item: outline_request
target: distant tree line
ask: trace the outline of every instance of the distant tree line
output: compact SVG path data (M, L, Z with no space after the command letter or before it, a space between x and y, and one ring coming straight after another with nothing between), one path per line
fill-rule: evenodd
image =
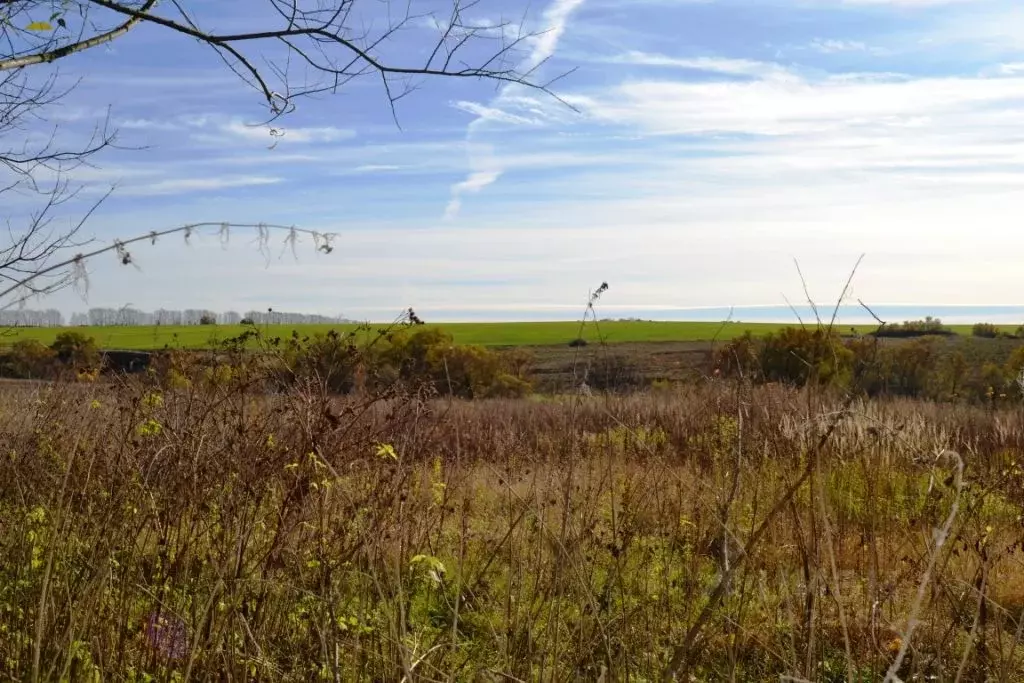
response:
M61 312L55 309L39 310L17 309L0 311L0 326L7 327L25 326L42 327L59 327L64 325L64 317Z
M341 316L330 316L302 313L269 310L261 311L248 311L243 314L235 311L217 312L205 309L168 310L164 309L148 312L130 307L116 308L94 307L85 312L74 313L67 322L61 312L55 309L37 310L25 309L0 311L0 327L114 326L192 325L207 324L239 324L245 322L256 324L336 324L352 322Z

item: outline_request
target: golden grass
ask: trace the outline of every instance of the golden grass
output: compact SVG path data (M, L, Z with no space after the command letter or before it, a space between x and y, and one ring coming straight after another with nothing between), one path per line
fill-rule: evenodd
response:
M386 399L330 397L310 384L276 395L255 395L240 384L165 389L139 382L117 387L3 385L0 397L0 672L15 680L598 680L663 680L674 672L700 680L881 680L903 646L909 616L920 620L897 672L901 680L1022 680L1020 641L1024 590L1022 535L1024 414L901 401L851 402L840 396L720 384L622 398L449 402L396 394ZM956 504L958 512L941 547L936 534ZM962 483L957 479L948 448L967 463ZM921 585L923 599L916 615L911 608Z

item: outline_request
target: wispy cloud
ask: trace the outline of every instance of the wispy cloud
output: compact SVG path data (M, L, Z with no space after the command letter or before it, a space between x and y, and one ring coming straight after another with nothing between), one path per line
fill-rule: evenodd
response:
M227 122L216 125L216 129L220 132L236 138L258 141L265 141L270 138L285 142L293 142L299 144L330 142L349 139L355 136L355 131L330 126L316 127L290 127L285 124L277 126L247 124L237 119L233 119Z
M973 112L979 122L993 114L985 109L990 105L1009 102L1024 97L1024 79L939 77L911 79L882 79L854 77L848 74L816 80L802 79L780 81L765 79L746 82L728 81L637 80L622 83L609 92L589 97L574 97L571 101L597 120L637 126L656 134L689 134L734 133L766 135L805 134L827 130L903 126L929 118Z
M268 176L228 176L226 177L191 178L174 178L144 183L127 185L120 190L119 194L125 196L145 196L168 195L196 192L206 192L225 189L271 185L282 182L283 178Z
M888 51L884 48L869 45L862 41L845 39L834 39L816 38L807 45L808 49L824 54L855 53L863 53L875 55L886 55Z
M535 118L531 118L523 116L495 107L491 107L472 102L460 101L453 104L456 109L469 113L475 116L477 120L484 120L494 122L516 125L539 125L540 121Z
M116 122L119 127L126 130L180 132L194 140L207 143L228 143L242 141L266 143L285 143L304 144L334 142L350 139L356 135L353 130L330 126L310 127L281 125L249 124L237 118L220 114L196 114L163 118L127 118Z
M960 4L985 4L991 0L842 0L843 3L849 5L856 5L881 6L888 5L911 8L925 8L943 5Z
M703 56L688 58L671 57L660 54L654 54L637 51L630 51L605 60L611 63L658 67L667 67L694 71L741 76L772 78L789 77L790 71L780 64L746 59L724 58Z
M553 56L560 40L566 29L572 13L583 4L585 0L553 0L543 14L543 22L546 28L538 35L533 38L530 52L520 69L526 72L532 72ZM484 170L473 170L467 179L452 186L450 200L445 210L444 217L448 220L454 219L461 209L463 195L468 192L478 192L485 187L496 182L501 177L503 170L496 162L494 155L488 155L484 163L489 167ZM503 88L490 106L477 106L477 118L468 125L466 138L467 143L471 142L476 129L489 121L515 122L523 118L501 110L502 96L514 89L511 85ZM476 161L470 156L471 166L480 165L481 161Z

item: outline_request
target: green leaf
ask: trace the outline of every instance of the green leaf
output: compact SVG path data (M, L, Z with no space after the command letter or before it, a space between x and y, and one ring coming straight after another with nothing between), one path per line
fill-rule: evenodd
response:
M437 557L420 554L413 557L410 562L410 567L415 568L419 566L425 566L428 570L436 575L441 575L447 572L443 563Z
M52 24L48 22L44 21L36 21L29 23L26 29L30 31L42 32L49 31L53 30Z

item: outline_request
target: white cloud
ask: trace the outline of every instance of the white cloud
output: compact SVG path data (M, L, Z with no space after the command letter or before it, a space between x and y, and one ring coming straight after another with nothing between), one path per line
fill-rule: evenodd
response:
M836 39L816 38L809 43L807 48L814 51L824 54L855 53L863 53L878 56L889 54L887 49L870 45L862 41Z
M573 12L583 4L584 0L553 0L543 14L543 22L548 29L532 39L531 52L520 67L524 71L529 72L538 68L553 55ZM468 179L452 186L450 200L445 210L444 217L448 220L455 219L461 208L463 194L468 191L475 192L497 181L502 173L502 169L490 167L484 170L472 170ZM481 109L477 119L470 123L467 129L467 142L471 140L476 129L486 122L511 116L499 106L504 96L509 95L517 96L513 85L503 87L492 106ZM481 163L473 158L471 149L470 166L475 166ZM492 154L484 161L489 165L493 164L494 158Z
M584 0L553 0L544 13L543 22L547 28L533 39L532 49L525 66L527 70L535 68L553 55L561 38L567 27L569 19L574 11L584 4Z
M213 125L216 131L241 139L257 141L276 141L285 143L292 142L299 144L334 142L351 138L356 135L352 130L333 127L291 127L286 124L278 125L250 125L236 119Z
M955 4L984 4L990 2L990 0L842 0L843 3L849 5L889 5L901 7L918 8Z
M823 53L852 52L858 52L867 51L867 45L859 41L838 40L832 39L816 39L810 43L810 48Z
M318 127L291 126L286 123L277 125L249 124L237 118L212 113L166 118L130 118L119 121L117 125L124 129L144 131L178 132L189 135L191 139L203 142L228 144L239 141L249 141L270 144L302 144L334 142L350 139L356 135L353 130L328 126Z
M226 177L192 178L172 178L144 184L128 185L118 190L118 195L129 196L142 196L167 195L209 191L243 187L269 185L283 182L281 178L266 176L230 176Z
M779 64L745 59L732 59L702 56L690 58L679 58L636 51L630 51L608 59L608 62L643 66L668 67L704 72L739 76L785 78L790 76L789 70Z
M522 27L519 22L499 17L476 16L472 17L462 16L458 25L450 26L450 13L443 19L435 14L428 14L418 18L414 25L427 29L435 33L439 37L447 33L449 39L460 40L466 37L481 37L500 38L508 42L513 42L522 36Z
M541 122L536 119L526 117L511 113L495 107L490 107L473 102L463 101L458 101L453 106L457 109L474 115L478 119L492 122L509 124L514 125L537 125Z
M450 220L457 216L462 207L462 198L464 194L477 192L497 181L502 173L498 171L478 171L470 174L467 179L453 186L452 191L452 198L446 207L444 219Z
M1024 78L932 78L877 81L845 77L814 81L802 79L789 81L761 80L749 82L722 81L702 82L651 80L626 82L603 94L574 97L569 100L599 121L638 126L652 134L678 134L737 133L771 135L798 134L870 126L888 128L922 120L921 116L952 115L973 110L978 117L986 117L985 107L1024 98Z
M387 164L368 164L357 166L352 170L356 173L372 173L394 171L400 170L403 168L399 165Z

